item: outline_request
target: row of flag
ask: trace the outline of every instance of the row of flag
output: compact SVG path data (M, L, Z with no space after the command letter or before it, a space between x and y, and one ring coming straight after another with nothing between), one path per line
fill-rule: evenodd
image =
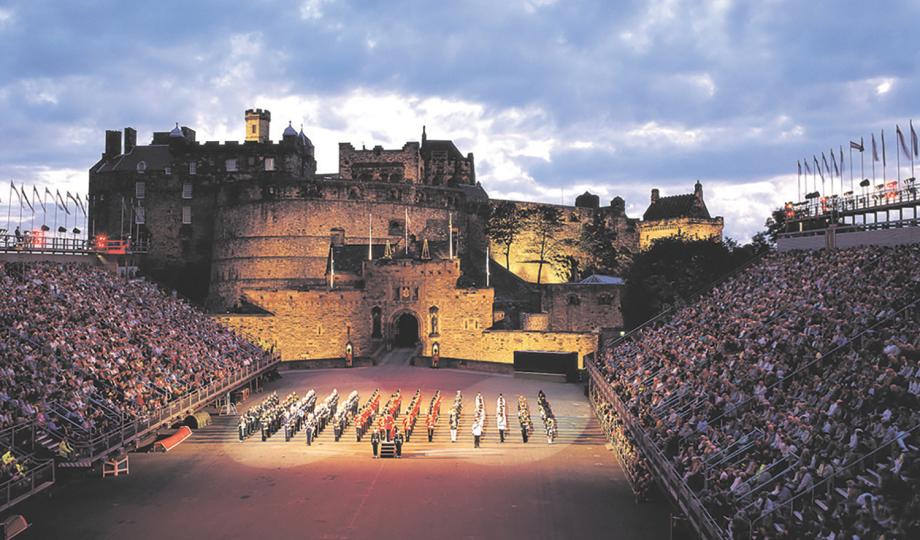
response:
M10 192L8 204L12 205L12 197L15 193L21 208L28 207L34 215L36 205L40 206L43 212L47 212L46 204L49 196L57 209L61 210L70 215L69 201L72 201L85 217L87 212L84 200L78 192L75 196L68 191L62 196L59 190L55 190L55 193L51 193L50 189L45 186L44 195L44 199L36 186L32 186L32 196L30 201L29 195L24 185L18 188L15 185L13 181L10 182ZM2 204L2 199L0 199L0 204Z
M824 191L825 181L829 176L831 183L831 191L833 191L835 177L840 180L841 194L843 194L843 183L845 163L843 145L837 150L831 148L828 154L821 152L821 160L814 154L811 160L805 159L797 162L799 181L799 200L802 200L802 178L805 174L805 191L808 191L808 175L812 175L814 182L814 192L818 192L817 179L820 178L822 187L819 195L826 195ZM902 154L911 161L911 178L914 178L914 159L920 157L920 140L911 120L909 124L909 144L904 131L896 124L898 184L900 184L900 158ZM880 137L881 145L878 144L874 132L870 137L873 184L875 180L875 164L881 161L883 169L883 181L885 181L887 162L887 151L884 130L881 130ZM860 181L861 185L865 185L864 158L863 154L866 149L863 137L858 141L849 141L851 192L853 179L853 163L852 150L860 152ZM826 156L830 155L830 162Z

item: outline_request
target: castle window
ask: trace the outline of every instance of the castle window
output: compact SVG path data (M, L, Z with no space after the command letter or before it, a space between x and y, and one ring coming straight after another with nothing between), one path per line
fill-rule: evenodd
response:
M398 183L402 181L402 175L399 173L394 173L389 176L389 181L393 183Z
M264 170L267 171L274 171L275 169L275 162L273 157L267 157L269 158L265 158L264 165Z
M252 134L256 134L257 130L257 126L254 122L251 126L251 132Z
M607 294L603 294L598 297L597 303L601 305L611 305L612 303L612 297Z
M164 175L169 176L172 174L171 167L168 166L164 168Z
M136 170L137 172L142 174L145 172L146 168L146 162L144 161L139 161L136 166Z
M388 228L388 234L392 236L403 235L405 229L404 225L403 220L390 220Z
M580 298L576 295L572 294L574 295L569 295L567 298L567 304L570 305L579 305L580 303Z
M136 207L135 210L135 224L140 225L145 224L145 207Z
M190 225L192 222L192 210L191 206L182 206L182 225Z
M197 162L188 162L188 171L190 175L196 175L197 173Z
M146 193L145 182L135 182L135 199L144 199Z
M225 162L225 170L228 172L235 172L238 170L237 165L237 160L235 159L227 159Z
M372 338L382 338L381 329L381 308L375 306L372 310Z
M193 187L192 182L184 182L182 190L182 199L192 199Z

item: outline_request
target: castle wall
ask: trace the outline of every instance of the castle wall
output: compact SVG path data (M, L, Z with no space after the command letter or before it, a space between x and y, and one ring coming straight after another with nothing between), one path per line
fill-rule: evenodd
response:
M724 222L720 216L712 219L688 218L681 218L640 222L638 226L639 234L639 248L643 250L648 249L654 241L663 238L668 238L680 235L690 239L708 239L713 238L721 242Z
M549 285L543 289L542 308L548 314L549 330L556 331L599 332L603 329L616 329L624 327L621 309L621 287L617 285L582 284L563 284L561 285Z
M518 330L487 330L471 339L465 339L461 336L449 336L441 341L441 357L507 364L514 364L514 351L577 352L579 369L584 369L584 356L597 350L598 335L587 333L546 332ZM430 349L425 353L430 355Z
M378 146L370 150L363 149L358 151L351 143L339 143L339 176L345 180L358 180L364 182L419 183L420 175L420 165L419 144L415 142L409 142L404 145L402 149L394 150L386 150Z

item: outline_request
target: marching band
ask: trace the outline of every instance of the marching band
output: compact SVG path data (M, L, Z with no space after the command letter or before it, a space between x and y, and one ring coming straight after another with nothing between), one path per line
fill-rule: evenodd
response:
M338 443L350 425L354 425L356 442L360 442L369 431L374 458L378 456L381 443L393 443L396 457L401 456L403 445L410 441L415 427L422 412L422 394L419 388L410 398L403 414L401 390L396 390L381 408L381 392L376 388L360 406L358 392L354 389L339 407L339 394L335 389L318 404L316 390L310 389L302 398L294 391L281 401L276 391L240 416L238 427L238 437L241 442L257 433L264 442L283 429L285 442L290 441L300 430L304 429L306 445L310 446L328 425L333 425L334 439ZM474 402L473 418L470 426L474 447L480 449L487 422L483 395L477 392ZM553 444L557 435L557 421L544 392L540 390L536 397L548 444ZM432 442L440 417L442 396L439 389L431 397L425 418L428 443ZM524 395L519 395L517 401L517 414L523 443L527 443L534 429L528 402ZM448 425L451 443L456 442L461 424L463 395L458 389L449 411ZM495 418L500 444L505 442L508 429L508 411L505 397L500 392L496 401Z

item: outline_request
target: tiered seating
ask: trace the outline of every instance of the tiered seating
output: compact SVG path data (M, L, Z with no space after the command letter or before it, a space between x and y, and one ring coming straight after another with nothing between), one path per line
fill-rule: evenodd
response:
M100 268L85 265L45 263L0 263L0 286L4 299L0 304L0 357L6 359L0 369L0 427L22 420L37 420L39 424L70 439L86 439L120 426L124 419L143 415L260 360L266 353L184 302L165 294L145 281L126 281Z
M908 466L901 480L915 487L919 477L914 469L920 413L911 382L916 375L920 334L915 323L915 300L920 297L920 245L891 248L876 247L831 251L772 254L693 304L630 335L627 339L608 344L601 366L618 397L722 528L744 535L753 525L755 536L800 536L804 521L790 513L777 511L805 497L823 479L837 479L872 451L902 453ZM901 531L909 525L904 509L918 504L916 497L904 499L889 493L882 506L865 507L858 520L849 520L828 500L828 516L813 532L869 533L880 530Z

